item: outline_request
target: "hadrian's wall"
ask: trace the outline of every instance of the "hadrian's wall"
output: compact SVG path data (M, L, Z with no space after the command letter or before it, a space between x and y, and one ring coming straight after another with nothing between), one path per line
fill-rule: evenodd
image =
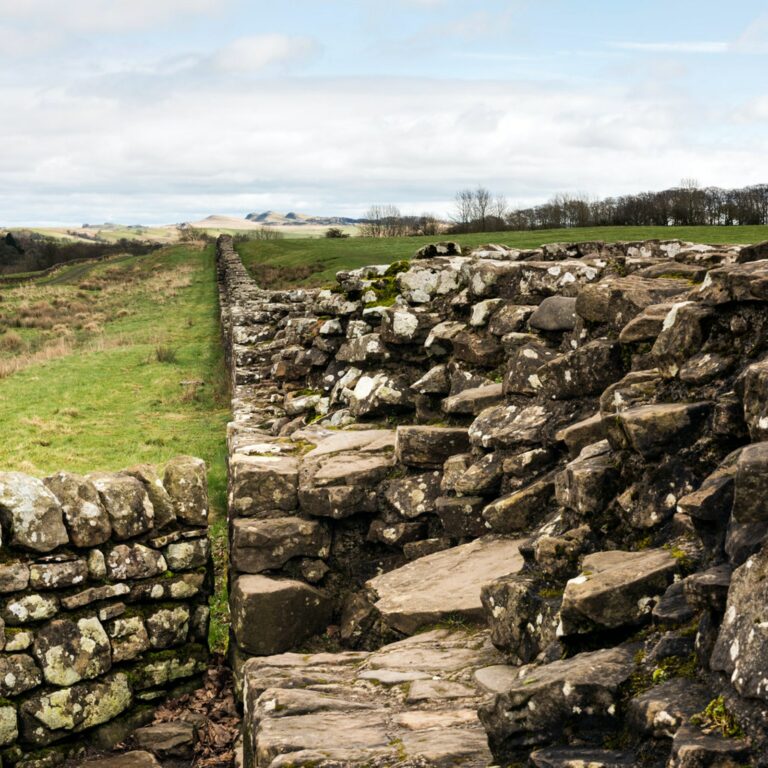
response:
M85 742L106 749L152 718L153 706L188 685L195 687L207 665L208 599L213 584L207 531L208 511L205 464L196 458L179 457L168 462L161 476L149 465L115 473L96 472L85 477L62 471L42 480L16 472L0 472L0 715L0 751L3 765L37 768L56 764L81 750Z
M468 253L451 243L423 248L414 260L339 273L335 289L264 292L248 276L227 237L218 241L222 313L233 384L234 419L228 430L233 658L245 707L245 766L398 765L631 766L768 765L768 614L768 505L768 246L715 247L672 241L551 245L526 252L493 245Z

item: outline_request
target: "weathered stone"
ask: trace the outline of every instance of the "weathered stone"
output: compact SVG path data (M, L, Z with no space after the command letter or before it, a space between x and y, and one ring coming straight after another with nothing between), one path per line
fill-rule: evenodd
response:
M102 625L95 616L76 620L62 619L55 620L42 627L37 633L33 648L33 652L43 672L46 682L59 686L69 686L80 681L101 676L111 668L111 651L109 639Z
M710 661L711 668L729 675L733 686L741 695L768 701L768 680L765 673L767 660L768 638L768 562L768 549L764 545L758 554L753 555L741 566L733 572L728 593L727 607Z
M355 515L362 512L372 512L376 510L376 492L359 486L336 485L327 487L302 489L299 494L301 510L308 515L337 519L341 519Z
M453 490L462 495L476 495L491 496L496 495L504 474L504 458L496 452L492 452L469 466L460 474L452 484Z
M206 538L189 541L184 541L172 543L165 547L163 552L168 568L173 571L182 571L205 566L210 560L211 549L209 540Z
M448 617L458 617L475 622L481 621L484 615L480 595L481 585L494 579L518 571L524 564L518 550L520 541L493 537L484 537L468 544L427 556L369 581L367 585L378 597L376 607L387 625L404 634L412 634L424 627Z
M735 486L734 478L737 471L736 456L731 460L730 456L711 474L705 479L697 490L679 499L677 503L677 510L699 520L726 522L731 512L733 505Z
M4 643L4 650L8 653L22 651L26 650L31 647L34 637L32 630L24 630L17 628L5 630L2 640Z
M130 600L134 602L149 601L182 600L196 596L202 589L206 576L202 573L185 573L177 576L158 579L148 579L130 586Z
M87 563L83 558L61 562L39 563L30 564L29 569L30 578L28 583L32 589L55 589L79 585L88 579L89 573Z
M198 458L187 456L181 456L171 459L166 465L163 480L163 484L172 500L175 514L178 519L189 525L206 526L208 519L208 508L207 475L206 465L204 461Z
M177 655L138 663L132 667L132 685L135 691L143 691L195 676L207 668L207 652L202 646L188 645L182 658Z
M138 479L144 486L154 509L154 527L158 530L163 530L176 523L176 514L173 501L165 487L162 479L153 466L144 464L133 467L124 472Z
M583 515L597 514L602 512L617 492L619 485L619 469L615 457L611 455L607 440L586 448L578 458L568 464L565 469L556 475L556 497L559 504Z
M605 440L606 434L602 416L600 413L578 422L558 431L555 435L555 439L565 443L572 459L578 457L582 450L588 446Z
M89 760L81 764L81 768L163 768L157 760L151 753L141 750L115 755L111 755L105 758Z
M725 611L727 597L732 575L732 569L730 564L723 564L692 574L682 581L685 596L688 602L695 611L710 610L720 615Z
M423 376L411 385L412 390L420 394L428 394L447 395L450 390L450 384L447 366L442 363L432 368Z
M362 375L349 396L349 406L351 415L357 418L368 416L388 414L395 408L405 410L411 409L413 404L413 394L410 388L410 383L406 376L400 375L391 375L385 372L380 372L373 375Z
M523 331L530 317L537 307L533 306L522 306L511 303L507 303L495 312L489 323L488 328L491 333L501 337L511 333Z
M404 545L403 549L403 553L408 561L413 561L450 548L452 544L450 539L446 538L432 538L420 541L410 542Z
M469 364L489 368L493 368L501 363L503 356L503 349L497 338L493 334L464 330L452 338L454 358Z
M533 559L544 576L560 581L569 577L578 571L577 565L582 554L586 552L591 545L592 535L591 529L586 524L577 528L569 530L560 535L541 535L533 542Z
M615 451L630 448L646 458L653 458L664 452L668 452L694 442L711 410L711 403L671 403L642 406L621 412L607 421L608 429L608 438Z
M736 301L740 302L757 301L761 302L768 300L768 264L764 261L758 261L745 264L726 265L709 271L704 282L698 290L697 295L698 300L711 305L719 305Z
M461 497L439 497L436 502L436 512L439 517L446 535L452 537L460 538L480 536L487 532L482 513L486 501L481 497L463 496Z
M620 381L606 388L600 398L600 411L604 416L617 413L638 406L644 405L653 402L655 394L662 381L659 369L652 369L644 371L633 371L624 376Z
M647 306L640 313L624 326L619 335L619 341L624 344L655 341L662 329L664 321L672 308L673 303L662 303Z
M378 542L390 546L396 546L401 547L407 543L412 542L418 539L423 535L424 529L424 525L419 522L387 522L380 519L376 519L372 521L366 536L366 541L373 542Z
M20 591L26 589L29 583L30 576L29 567L26 563L18 562L8 562L0 565L0 593L8 593Z
M144 487L140 481L128 475L99 473L88 476L98 491L109 516L112 528L112 536L119 541L132 538L150 530L154 524L154 510Z
M576 299L562 296L553 296L544 299L531 316L529 322L531 327L540 330L554 332L560 332L573 330L575 326L577 317L576 312Z
M534 580L522 575L511 575L486 584L482 587L481 598L486 614L486 619L491 631L491 639L495 646L506 654L514 664L526 664L534 661L541 652L556 639L558 600L543 597Z
M525 758L533 747L561 740L587 739L591 741L602 741L607 734L618 727L617 708L621 695L621 688L633 671L632 648L620 647L577 655L572 658L537 667L529 666L521 670L505 667L494 667L476 672L477 679L496 695L480 707L479 716L488 733L490 746L495 759L503 764Z
M742 384L742 396L744 415L750 436L753 442L768 440L768 398L765 393L768 389L768 360L763 360L749 366L743 375Z
M738 523L755 523L768 521L768 442L762 442L746 446L740 453L736 466L735 488L733 502L733 520Z
M482 512L482 516L491 532L505 534L520 533L530 530L533 524L545 516L549 506L555 495L555 476L550 474L520 490L499 499L484 508Z
M479 328L487 326L495 311L504 305L503 300L497 299L488 299L490 300L481 301L473 305L469 322L471 327Z
M4 606L2 617L6 623L13 626L36 621L41 621L52 617L58 612L59 602L57 598L53 596L36 594L31 594L10 599Z
M488 448L505 448L512 449L539 445L543 440L543 430L551 416L543 406L535 405L523 409L515 405L491 407L482 412L469 428L469 438L472 444Z
M440 468L448 457L456 453L461 453L467 450L469 446L467 430L462 428L449 428L425 426L402 426L397 428L396 447L396 456L399 463L419 468Z
M390 358L390 353L379 333L369 333L356 338L348 339L341 347L336 356L337 360L349 363L373 363L384 362Z
M239 647L252 654L265 655L284 652L312 635L323 632L330 620L331 604L327 597L317 590L301 582L284 579L274 579L259 575L246 575L237 577L233 583L231 604L233 632Z
M584 286L580 291L577 298L576 310L580 317L595 323L606 323L617 330L622 328L645 308L688 291L690 287L684 280L644 278L636 275L631 275L624 277L607 277L592 285Z
M442 403L442 410L448 414L463 414L476 415L486 408L500 403L503 399L503 385L499 383L465 390L459 394L446 398Z
M468 265L467 269L470 293L472 297L484 298L501 297L525 304L537 303L547 297L559 294L574 296L582 285L599 280L602 271L599 265L575 260L564 260L555 264L543 261L507 262L481 260Z
M691 717L703 711L712 697L704 686L683 678L677 678L662 683L632 698L628 706L628 724L638 733L656 738L673 738L679 728L689 722Z
M18 731L17 712L14 706L5 705L0 707L0 746L6 746L14 744L18 737Z
M685 596L683 582L673 582L664 593L653 608L653 616L656 621L669 625L682 625L691 621L695 615Z
M112 651L112 659L114 663L133 659L150 648L149 638L144 620L139 616L113 619L107 626L107 631L110 638Z
M93 549L88 554L87 561L89 576L93 579L102 579L106 578L107 574L106 559L102 551L97 549Z
M298 506L298 459L291 456L251 456L236 453L229 458L231 485L231 494L233 510L237 516L263 518L283 516L284 513L294 511Z
M90 547L97 546L107 541L111 534L111 524L106 510L103 505L98 491L94 485L84 477L65 472L60 472L45 479L44 483L60 502L69 536L73 544L78 547Z
M179 720L178 721L157 723L136 730L133 735L137 746L150 752L162 758L176 758L191 757L194 751L195 729L193 724Z
M38 686L42 681L42 676L40 670L32 657L26 654L13 654L7 653L0 657L0 696L6 697L19 695ZM6 645L6 651L10 650Z
M159 575L167 570L167 565L162 553L141 544L126 545L122 544L113 548L108 554L106 560L109 579L117 580L150 578Z
M68 610L74 610L99 601L120 597L130 594L131 589L128 585L120 583L121 584L107 585L87 589L80 592L60 598L62 607Z
M0 472L0 521L11 544L35 552L49 552L69 542L68 536L63 520L62 509L57 499L46 487L42 481L17 472Z
M281 567L292 558L301 556L323 558L329 555L331 538L328 529L320 522L293 517L265 520L235 520L232 524L232 537L231 554L232 564L236 571L244 573L256 573Z
M186 641L189 629L190 611L188 607L183 605L178 605L171 608L161 608L147 614L145 620L146 628L150 644L153 649L163 649L181 644Z
M676 376L680 371L680 366L689 358L699 352L708 334L708 327L714 315L712 310L695 302L684 301L674 304L664 322L662 329L651 350L652 357L667 376Z
M103 681L84 683L46 693L35 694L21 705L22 732L25 739L32 744L43 746L60 739L71 733L77 733L111 720L129 708L132 702L131 689L126 674L118 673L107 677Z
M561 610L561 633L566 636L636 624L649 617L656 599L663 593L671 582L677 567L677 562L668 551L660 549L637 552L607 551L595 553L584 558L581 575L569 581L564 592Z
M532 752L529 759L533 768L634 768L637 764L637 759L633 753L583 747L581 748L551 748Z
M557 399L568 399L601 393L608 385L620 379L625 374L620 344L605 340L595 340L565 354L552 359L537 370L531 383L534 389L548 398Z
M391 509L404 518L410 520L425 514L436 512L436 500L440 493L441 479L439 471L433 471L387 481L382 485L381 502L386 509Z
M688 725L683 725L677 730L672 746L672 752L668 764L669 768L740 768L750 756L749 743L743 739L726 738L715 734L707 734L696 728Z
M547 347L540 343L526 343L514 346L507 358L506 370L503 381L503 395L519 394L526 395L535 395L540 382L537 376L537 371L550 361L559 357L556 351Z

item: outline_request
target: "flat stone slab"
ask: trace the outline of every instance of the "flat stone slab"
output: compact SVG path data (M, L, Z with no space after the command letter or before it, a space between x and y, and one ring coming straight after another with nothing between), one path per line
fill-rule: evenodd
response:
M161 768L161 764L157 760L152 754L146 751L133 751L124 754L114 755L99 759L91 760L81 764L81 768Z
M491 646L487 632L435 630L385 647L374 653L315 654L311 655L290 654L249 660L244 667L245 716L244 721L244 768L307 768L319 765L352 768L374 765L421 768L486 767L492 763L485 733L475 713L484 693L473 680L474 671L485 664L499 664L502 656Z
M581 574L568 582L563 597L560 632L564 635L573 635L603 629L611 629L638 623L650 614L657 599L664 593L673 579L678 563L666 549L656 549L637 552L628 552L616 550L595 553L584 558Z
M491 536L486 536L470 543L432 554L414 561L400 568L370 580L367 585L379 597L375 605L387 625L404 634L412 634L422 628L450 618L457 618L474 622L484 622L484 616L481 598L481 588L485 583L519 571L524 563L518 548L525 540Z

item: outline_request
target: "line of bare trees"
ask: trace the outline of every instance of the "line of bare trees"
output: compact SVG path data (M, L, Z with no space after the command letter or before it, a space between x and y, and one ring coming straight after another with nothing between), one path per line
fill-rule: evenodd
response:
M768 183L735 189L701 187L695 179L683 179L677 187L658 192L646 192L602 199L591 198L585 194L558 194L545 204L523 209L512 209L503 195L495 195L483 186L460 190L454 197L453 209L449 221L442 221L434 215L403 216L394 205L375 205L370 208L359 232L364 237L387 237L424 234L485 232L611 226L698 226L768 225Z
M724 189L716 187L700 187L695 179L683 179L679 186L659 192L649 192L602 199L592 199L586 195L557 195L545 204L524 209L510 210L505 208L503 196L495 198L483 187L456 193L451 232L474 232L506 230L523 230L610 226L697 226L768 225L768 183L736 189Z
M373 238L424 235L435 235L444 230L444 225L437 216L427 213L418 216L402 215L398 207L393 205L373 205L368 210L359 228L360 236Z

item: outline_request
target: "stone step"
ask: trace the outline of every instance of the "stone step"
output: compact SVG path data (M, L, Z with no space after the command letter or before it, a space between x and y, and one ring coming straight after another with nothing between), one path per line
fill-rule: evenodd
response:
M245 718L244 723L244 768L296 768L329 765L339 768L360 768L373 765L430 768L449 768L458 765L468 768L483 768L493 763L485 734L476 714L483 692L473 680L475 669L500 662L501 656L490 644L487 632L435 630L385 647L373 653L354 653L302 655L290 654L249 660L244 669Z
M481 587L488 582L519 571L524 564L518 548L526 540L492 536L486 536L470 543L432 554L370 580L367 585L377 596L375 606L381 615L384 624L398 632L410 635L425 627L449 620L461 620L476 623L484 623L484 613L481 598Z

